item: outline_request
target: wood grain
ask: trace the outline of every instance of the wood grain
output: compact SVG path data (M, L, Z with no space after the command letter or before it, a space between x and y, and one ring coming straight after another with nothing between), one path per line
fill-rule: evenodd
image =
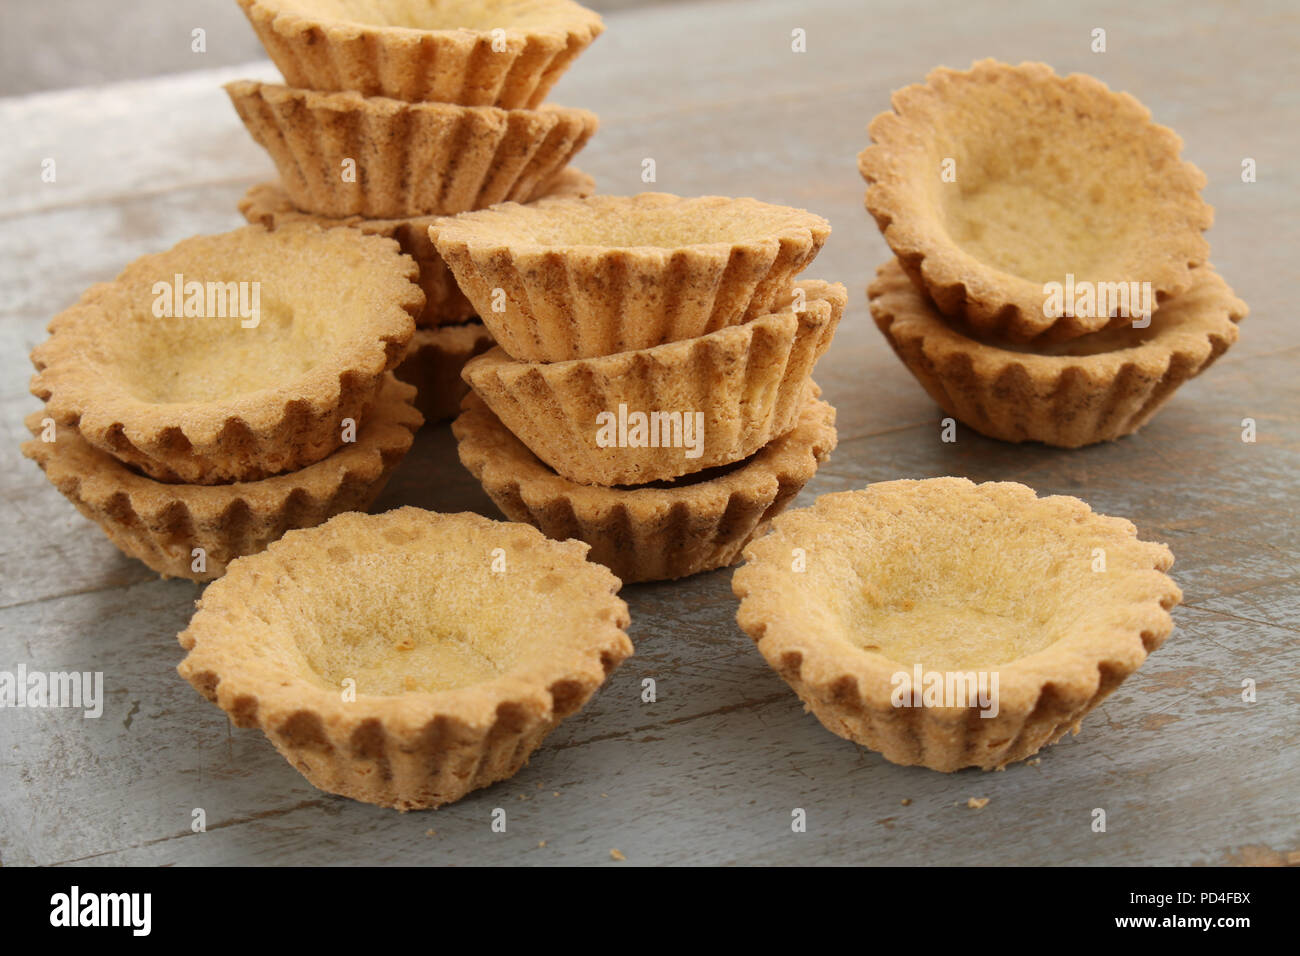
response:
M1300 767L1294 729L1300 716L1296 518L1300 329L1291 310L1300 212L1293 82L1298 17L1287 3L1016 4L806 3L754 0L654 7L607 16L608 30L555 89L554 101L597 110L603 128L578 161L606 192L725 193L805 206L829 218L836 232L809 274L849 285L852 306L816 376L839 411L840 448L801 499L891 478L948 475L1024 481L1044 493L1075 494L1173 547L1185 598L1172 639L1085 724L1082 733L1005 772L946 775L893 765L826 732L772 673L734 623L729 571L627 590L637 652L583 713L565 723L518 777L433 813L401 815L316 792L254 731L237 731L174 673L197 585L159 579L115 550L16 451L30 410L27 355L49 317L135 257L191 235L239 226L235 203L246 187L272 174L218 87L235 76L274 77L268 64L0 101L0 271L0 439L7 450L0 485L6 504L0 540L0 668L103 670L108 692L103 718L87 721L67 711L0 710L0 864L440 863L609 864L615 847L633 864L943 863L1185 864L1292 860L1300 846ZM1239 345L1133 438L1076 452L999 444L962 429L955 444L941 443L938 411L888 350L866 313L864 286L888 252L864 210L855 161L870 117L888 106L889 92L940 64L961 66L987 55L1091 72L1137 96L1186 139L1186 155L1209 175L1214 264L1252 308ZM377 508L409 503L440 510L496 511L458 462L446 425L425 429ZM1092 27L1107 28L1109 53L1089 52ZM657 680L658 702L640 703L641 678ZM790 30L807 30L808 53L790 52ZM507 808L507 833L490 832L492 808ZM42 158L57 159L58 182L39 181ZM1257 160L1258 183L1240 182L1242 158ZM794 807L807 809L808 833L790 832ZM1108 833L1090 832L1094 807L1107 809ZM1258 703L1241 702L1242 679L1258 681ZM1258 442L1240 441L1244 417L1258 421ZM642 159L656 159L657 183L641 183ZM205 808L208 832L190 832L193 808Z

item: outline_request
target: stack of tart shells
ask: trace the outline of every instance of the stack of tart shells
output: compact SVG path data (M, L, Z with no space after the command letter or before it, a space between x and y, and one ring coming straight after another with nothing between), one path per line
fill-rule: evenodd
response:
M1135 99L1085 75L1059 76L1043 63L1013 66L986 59L964 72L937 68L923 83L895 91L892 110L875 117L868 130L874 143L859 155L859 170L869 185L865 202L896 258L882 265L868 291L873 318L897 355L943 411L984 435L1011 442L1035 441L1068 449L1124 437L1148 422L1181 384L1205 370L1238 339L1237 324L1249 311L1208 263L1209 246L1203 235L1214 213L1200 196L1206 177L1180 156L1182 141ZM1123 299L1098 309L1101 287L1114 299L1121 286L1150 292L1148 315ZM1063 300L1078 278L1094 298L1080 309ZM1048 282L1063 294L1054 302Z
M236 80L225 88L251 136L267 150L277 167L280 179L252 187L238 205L246 219L273 229L286 222L309 221L324 226L349 227L395 240L418 263L426 304L416 319L417 330L395 375L417 388L417 405L428 422L455 416L466 389L458 374L467 360L492 346L491 336L458 288L429 239L428 227L437 216L479 209L505 200L527 202L546 196L586 196L595 191L593 178L568 165L598 128L592 112L542 103L556 80L604 29L599 15L567 0L503 0L442 10L378 8L361 0L325 3L308 0L238 0L264 47L288 85Z
M423 419L415 406L415 389L393 375L415 332L413 318L424 306L415 264L392 240L300 223L271 232L259 226L185 240L166 252L143 256L112 281L93 286L49 324L50 338L33 350L32 392L46 403L25 420L33 438L21 448L84 516L97 523L119 549L164 576L202 581L220 577L233 559L261 551L289 530L315 526L340 513L367 509L410 448ZM259 284L260 316L247 326L239 315L158 317L157 291L179 275L201 282L246 277Z
M471 390L453 427L462 461L509 519L531 523L554 539L576 538L591 545L591 559L609 567L625 582L669 580L729 565L806 484L835 447L834 413L811 378L813 366L829 345L847 300L843 285L795 280L820 250L831 230L824 219L802 210L743 199L650 194L548 199L439 219L429 231L438 251L499 344L466 364L462 374Z

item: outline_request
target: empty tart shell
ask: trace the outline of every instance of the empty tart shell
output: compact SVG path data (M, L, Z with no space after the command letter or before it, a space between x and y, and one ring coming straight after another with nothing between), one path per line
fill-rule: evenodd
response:
M891 481L819 498L811 508L788 512L773 523L772 533L750 544L732 585L741 601L737 620L765 658L827 729L904 765L920 765L947 772L967 767L995 769L1026 758L1070 731L1165 641L1173 626L1169 610L1181 600L1181 591L1165 573L1174 559L1165 545L1140 541L1130 521L1095 514L1079 499L1063 496L1037 497L1032 489L1016 483L974 484L959 477L919 481ZM802 568L793 567L791 555L802 552Z
M1037 441L1067 449L1128 436L1150 420L1181 384L1201 373L1238 340L1237 324L1249 311L1209 264L1194 270L1192 286L1161 304L1145 330L1127 326L1104 330L1059 344L1036 346L1035 350L972 338L955 329L915 287L894 260L882 266L868 291L874 320L898 356L936 402L951 416L986 436L1010 442Z
M476 321L460 325L416 330L405 357L395 371L397 378L416 387L417 391L415 402L425 421L431 423L454 417L459 413L461 401L469 389L461 377L462 368L470 359L492 347L492 338L481 323Z
M593 196L582 199L545 199L525 206L508 204L437 221L429 231L463 291L507 354L522 361L547 362L608 355L697 337L772 311L798 274L812 262L831 232L827 221L806 211L747 199L716 197L682 198L666 194L649 193L632 196Z
M414 103L348 92L326 93L243 80L227 84L225 88L251 136L269 152L293 205L302 211L335 218L353 216L380 219L452 214L510 200L528 201L545 184L554 179L597 130L597 117L588 111L548 105L537 110L513 110L434 103Z
M796 425L813 366L830 344L847 299L843 285L806 280L787 293L781 310L692 339L636 351L556 363L520 363L496 348L468 362L462 376L512 433L557 473L576 483L600 485L635 485L671 479L742 460Z
M403 357L424 299L415 280L417 268L393 241L343 229L323 230L308 223L270 231L258 226L184 240L166 252L144 256L129 265L114 281L91 287L76 304L49 322L50 337L31 353L37 371L30 386L59 425L75 425L84 440L158 480L206 484L259 479L319 461L342 444L347 422L358 423L378 392L386 374ZM208 315L183 315L186 305Z
M795 427L743 462L697 475L687 482L626 488L609 488L577 484L558 475L535 457L472 392L464 401L464 411L451 427L459 442L460 459L506 516L534 525L554 540L577 539L591 545L590 558L608 567L625 583L676 579L733 564L748 541L767 530L768 522L791 502L836 447L835 409L812 397L820 391L813 386Z
M159 482L144 476L84 441L73 426L53 426L51 443L41 439L49 419L43 411L31 414L25 423L36 438L22 445L23 454L37 463L55 486L84 516L97 523L122 552L141 561L162 576L206 580L221 576L233 559L260 551L289 530L313 526L345 511L365 510L384 488L392 472L409 450L422 418L413 406L414 389L392 379L392 375L352 441L325 458L297 471L256 481L217 485L187 485Z
M291 532L260 554L235 562L224 577L207 589L179 643L189 652L177 670L202 694L225 710L236 727L259 727L287 760L316 788L362 801L403 810L434 808L517 773L557 723L578 711L617 665L632 653L627 606L616 595L621 583L607 569L586 560L586 544L550 541L527 525L498 522L472 514L437 514L407 506L381 515L345 514L311 530Z
M1151 306L1190 287L1192 268L1206 262L1209 247L1201 233L1212 223L1212 208L1199 196L1206 178L1195 166L1180 159L1181 141L1173 131L1152 122L1149 111L1129 94L1112 92L1100 81L1079 73L1060 78L1044 63L1005 64L985 59L965 72L937 68L924 82L894 92L893 110L877 116L868 127L874 143L859 156L859 169L869 184L865 203L903 267L945 315L962 320L971 331L1017 342L1064 340L1130 321L1142 310L1130 302L1127 310L1081 306L1075 316L1065 301L1051 302L1045 284L1149 283Z
M535 108L573 61L604 29L599 15L567 0L491 0L487 2L409 2L381 4L352 0L239 0L265 49L290 85L325 91L357 90L364 95L504 108Z
M294 207L287 193L277 180L252 186L239 203L240 212L250 221L272 229L284 223L308 221L324 227L348 226L369 234L379 235L396 240L404 252L412 257L420 268L419 284L426 297L425 309L416 317L416 325L421 327L460 323L476 315L476 310L460 290L432 242L427 229L437 217L430 216L399 219L365 219L358 216L336 219L301 212ZM590 176L573 167L567 167L553 179L542 186L534 198L554 196L586 196L595 192L595 182Z

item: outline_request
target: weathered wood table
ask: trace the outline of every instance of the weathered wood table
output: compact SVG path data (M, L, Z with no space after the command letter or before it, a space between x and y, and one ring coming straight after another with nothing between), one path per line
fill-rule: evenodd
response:
M273 167L244 131L218 84L238 76L274 77L270 64L0 101L0 235L4 513L0 541L0 669L103 671L107 705L97 721L66 710L0 710L0 863L19 864L611 863L615 848L632 864L1297 862L1300 858L1300 667L1296 516L1300 327L1292 313L1299 213L1295 5L1159 3L949 5L940 13L913 3L761 2L661 6L607 17L608 30L555 90L555 101L598 110L604 125L579 161L605 192L640 192L643 159L654 158L660 191L746 195L809 208L830 218L836 232L809 275L847 283L853 304L816 376L839 411L840 448L801 498L899 477L954 475L1026 482L1042 492L1075 494L1172 546L1184 599L1171 640L1088 721L1033 765L951 775L895 766L826 732L768 668L734 622L729 569L670 584L626 588L637 652L583 713L562 726L519 776L436 812L403 815L316 792L254 731L238 731L176 675L177 641L200 587L161 579L119 553L19 455L31 350L49 317L132 259L193 234L237 227L236 199ZM953 444L940 441L939 412L885 346L867 314L864 286L888 252L864 210L855 162L869 118L888 106L889 92L940 64L963 66L986 55L1094 73L1139 97L1186 139L1186 155L1209 174L1214 263L1252 308L1241 343L1134 438L1077 452L996 443L963 429ZM376 508L405 504L497 513L457 460L448 426L427 427ZM642 678L657 679L657 703L640 702ZM1106 28L1108 53L1090 52L1094 27ZM807 810L807 833L791 832L794 807ZM1241 182L1243 158L1257 161L1258 182ZM507 808L507 832L490 830L495 807ZM1108 832L1091 831L1095 807L1107 809ZM793 29L806 30L807 53L791 52ZM56 161L57 182L41 182L43 159ZM1242 701L1244 679L1257 681L1257 703ZM1257 442L1242 441L1244 418L1257 422ZM205 810L206 832L191 831L194 808Z

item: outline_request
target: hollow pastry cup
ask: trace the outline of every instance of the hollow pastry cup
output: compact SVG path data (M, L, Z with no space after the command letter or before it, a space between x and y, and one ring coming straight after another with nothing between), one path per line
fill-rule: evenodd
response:
M324 91L356 90L364 95L512 109L537 107L572 62L604 29L599 15L567 0L498 0L377 5L357 0L318 3L311 0L239 0L262 44L290 85Z
M742 460L795 426L814 364L830 345L847 298L842 285L810 280L798 283L775 312L692 339L614 355L552 363L531 363L512 360L498 347L470 361L461 373L474 391L537 457L570 481L596 485L635 485L676 478Z
M165 252L145 256L130 264L114 281L91 287L78 302L49 322L50 337L30 353L36 371L30 386L60 426L73 425L85 441L159 481L207 484L254 480L301 468L323 458L341 446L375 399L387 373L401 360L414 331L413 317L424 307L415 264L392 240L303 223L269 231L259 226L185 240Z
M1202 234L1212 224L1213 210L1199 195L1206 181L1200 170L1180 158L1181 140L1173 131L1152 121L1149 111L1129 94L1113 92L1100 81L1080 73L1061 77L1043 63L1006 64L984 59L967 71L936 69L921 83L894 92L891 110L876 117L869 126L873 144L859 155L859 170L869 184L865 204L906 272L933 300L941 312L974 333L1019 343L1060 341L1126 323L1190 287L1193 269L1207 261L1209 246Z
M550 541L528 525L492 521L475 514L438 514L407 506L381 515L343 514L316 528L289 533L260 554L234 562L225 576L208 588L179 640L188 653L177 670L206 698L221 707L238 727L258 727L294 768L318 789L402 811L438 807L515 774L558 723L578 711L631 651L627 607L616 595L621 583L605 568L587 561L585 544Z
M95 522L124 554L137 559L162 576L204 581L220 577L235 558L259 552L290 530L315 526L342 512L366 510L410 448L422 418L413 406L415 390L390 376L374 406L358 430L356 438L323 459L297 471L255 481L215 485L190 485L158 482L139 473L84 441L73 426L58 426L43 412L32 413L25 422L35 438L22 445L23 454L38 463L51 483L87 518Z
M1010 442L1036 441L1071 449L1132 434L1150 420L1185 382L1204 371L1238 340L1237 324L1247 313L1247 308L1208 264L1194 271L1192 287L1163 303L1145 330L1119 326L1061 343L1030 348L978 340L959 332L907 278L895 260L883 265L868 290L873 318L895 352L929 394L950 415L984 435Z
M713 196L684 198L658 192L637 195L546 199L526 205L508 204L436 221L429 232L460 286L507 355L522 361L549 362L595 357L694 338L775 310L797 276L813 261L831 232L826 220L804 210L743 199Z
M748 541L765 532L771 519L785 509L836 447L835 409L812 397L820 391L813 385L795 427L744 461L707 472L681 483L612 488L579 484L561 477L532 454L473 393L465 397L463 412L453 424L461 460L507 517L533 525L555 540L578 539L591 546L590 558L610 568L625 583L676 579L733 564Z
M596 132L598 117L587 111L550 105L534 110L508 110L437 103L413 103L349 92L326 93L243 80L226 84L225 89L251 136L269 152L293 205L304 212L335 218L354 216L384 219L453 214L511 200L526 201L562 170Z
M997 769L1030 756L1070 731L1163 644L1174 626L1169 613L1182 594L1166 573L1174 558L1163 544L1140 541L1131 522L1094 513L1078 498L1038 495L1025 485L942 478L881 482L858 491L824 495L810 508L788 512L774 521L772 533L749 544L732 584L740 603L737 619L765 659L829 731L882 754L888 761L950 772L966 767Z

